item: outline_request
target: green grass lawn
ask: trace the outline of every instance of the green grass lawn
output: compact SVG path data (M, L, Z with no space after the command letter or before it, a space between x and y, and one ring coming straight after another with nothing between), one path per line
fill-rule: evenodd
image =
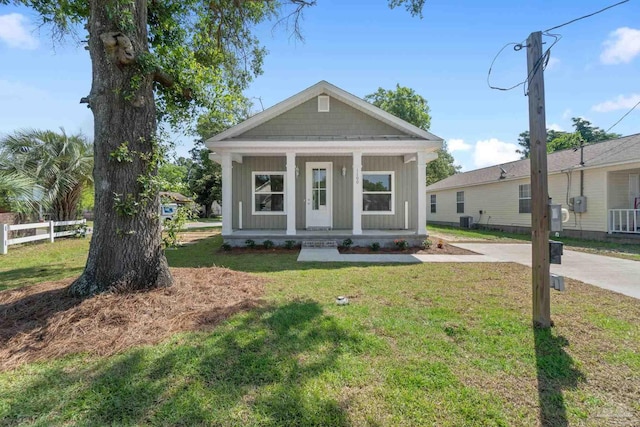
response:
M551 239L563 242L567 249L633 260L640 261L640 242L635 244L578 239L564 236L554 237L552 232ZM443 226L428 224L428 232L445 239L450 238L457 240L487 241L501 243L525 242L531 240L531 234L510 233L493 230L475 229L463 229L456 227Z
M548 332L531 328L530 269L514 264L454 264L372 265L296 263L297 254L230 254L219 251L220 235L166 253L172 267L221 266L256 274L268 281L265 301L262 307L234 316L211 332L180 333L158 345L134 348L110 358L75 355L0 373L0 425L83 425L350 426L552 426L583 425L640 425L640 305L637 300L569 280L567 293L552 293L552 316L556 326ZM2 277L9 277L13 268L24 269L23 282L60 278L65 272L45 270L35 280L28 277L49 264L39 260L25 261L36 256L30 247L16 248L9 264L2 258ZM69 275L77 275L85 262L86 240L69 240L61 262ZM334 297L347 294L352 304L337 307Z

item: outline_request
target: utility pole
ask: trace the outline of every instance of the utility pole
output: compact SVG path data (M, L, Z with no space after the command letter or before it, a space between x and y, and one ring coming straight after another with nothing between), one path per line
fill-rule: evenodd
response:
M545 101L543 70L544 66L542 54L542 32L534 32L527 38L527 54L529 113L530 141L530 158L532 205L531 218L532 246L532 261L533 323L535 327L547 328L551 326L550 311L550 274L549 251L549 208L547 164L547 145Z

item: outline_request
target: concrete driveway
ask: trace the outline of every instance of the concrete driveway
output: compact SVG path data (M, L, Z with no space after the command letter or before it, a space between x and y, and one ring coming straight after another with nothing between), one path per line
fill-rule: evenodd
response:
M568 250L565 247L561 265L551 264L551 272L556 274L574 279L593 285L629 296L640 299L640 262ZM486 255L499 261L519 263L531 267L531 244L475 243L455 243L456 246Z

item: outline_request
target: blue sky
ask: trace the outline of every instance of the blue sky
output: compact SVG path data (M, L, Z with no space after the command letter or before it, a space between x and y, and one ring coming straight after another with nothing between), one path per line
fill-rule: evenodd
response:
M506 42L523 42L531 32L546 29L610 5L610 1L553 1L527 0L516 3L504 1L427 1L423 19L413 18L403 9L389 10L386 0L318 0L318 5L307 10L302 25L304 42L291 38L286 28L273 29L271 24L264 24L257 30L269 52L264 65L264 74L256 79L245 94L255 101L255 108L268 107L322 80L326 80L361 98L379 88L393 88L398 83L413 89L429 101L432 118L431 132L447 140L457 164L468 170L515 160L518 134L528 128L527 100L521 87L508 92L492 90L487 87L487 72L494 56ZM640 1L633 0L595 16L556 30L563 37L552 50L545 76L548 128L571 130L571 117L579 116L606 130L640 99ZM90 90L91 68L88 52L74 41L54 45L47 28L37 29L38 17L29 9L0 5L0 134L22 128L65 129L69 132L83 131L92 135L92 116L89 110L77 102ZM516 52L508 47L498 59L493 68L492 83L498 86L510 86L526 77L526 50ZM611 130L626 135L640 132L640 106ZM192 138L176 136L178 154L185 155L192 144Z

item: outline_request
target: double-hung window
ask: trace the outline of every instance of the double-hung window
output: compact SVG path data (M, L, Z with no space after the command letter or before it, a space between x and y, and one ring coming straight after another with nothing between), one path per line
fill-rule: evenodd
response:
M384 172L363 172L362 177L362 193L363 201L362 208L363 214L393 214L395 197L394 186L394 172Z
M434 194L432 195L430 195L430 212L432 213L436 213L436 195Z
M258 215L271 215L284 214L285 186L285 172L252 172L252 213Z
M459 213L464 213L464 191L460 191L456 193L456 212Z
M519 186L519 213L531 213L531 188L530 184L523 184Z

